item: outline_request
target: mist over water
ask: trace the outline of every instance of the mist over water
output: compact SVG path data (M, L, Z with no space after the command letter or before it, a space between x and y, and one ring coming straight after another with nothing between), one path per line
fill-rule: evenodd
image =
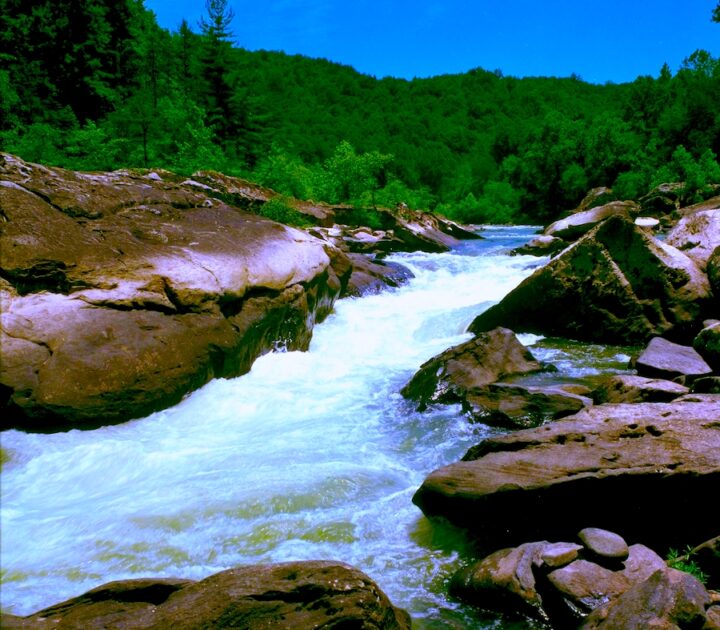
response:
M40 435L9 431L2 434L2 447L11 460L3 465L1 506L2 608L9 613L27 614L112 580L154 576L200 578L239 564L310 559L336 559L355 565L369 574L398 606L408 609L424 628L451 621L458 628L470 614L447 600L445 584L467 543L460 532L432 526L410 500L429 471L459 458L492 429L470 424L454 405L417 413L398 393L423 361L470 337L464 331L473 317L506 294L544 260L501 253L529 239L533 228L495 228L485 231L486 240L466 242L451 253L394 255L417 276L406 286L377 295L339 301L332 316L316 328L309 352L278 352L258 358L249 374L233 379L214 380L172 408L132 422L93 431Z

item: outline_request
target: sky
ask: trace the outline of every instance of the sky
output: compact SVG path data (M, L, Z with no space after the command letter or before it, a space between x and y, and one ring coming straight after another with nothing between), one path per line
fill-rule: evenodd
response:
M566 77L574 74L586 81L596 83L633 81L639 75L657 76L664 62L675 72L694 50L703 49L720 58L720 25L709 20L718 0L227 0L235 15L232 25L235 45L251 50L272 50L327 59L350 66L367 75L408 78L464 72L473 68L502 71L506 76L549 76ZM184 17L194 30L205 11L205 0L145 0L145 7L154 11L161 26L175 31Z

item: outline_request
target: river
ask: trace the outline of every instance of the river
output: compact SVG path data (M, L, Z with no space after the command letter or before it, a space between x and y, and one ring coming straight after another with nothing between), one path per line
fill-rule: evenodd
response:
M493 429L468 422L455 405L419 413L397 393L423 361L470 336L463 331L476 314L501 298L533 270L543 259L506 256L503 252L530 239L534 228L487 228L485 240L468 241L448 254L401 254L390 257L408 266L417 277L400 289L337 303L333 314L315 329L309 352L276 352L257 359L249 375L212 381L174 407L125 424L94 430L41 435L6 430L0 437L4 454L1 509L2 607L7 612L24 615L112 580L152 576L200 578L238 564L309 559L339 559L366 571L397 605L410 611L418 628L525 627L478 615L446 598L446 581L471 548L461 531L429 524L410 499L429 471L453 461ZM566 376L595 371L584 358L587 346L571 349L540 345L539 354L558 363ZM595 359L618 370L627 358L616 350L598 349ZM528 344L537 338L522 336Z

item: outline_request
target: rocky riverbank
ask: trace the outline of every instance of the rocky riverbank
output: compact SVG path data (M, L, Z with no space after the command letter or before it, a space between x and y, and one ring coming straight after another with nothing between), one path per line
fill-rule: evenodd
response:
M720 326L716 263L720 254L720 198L673 213L676 223L664 242L655 238L636 218L642 209L636 204L612 203L593 208L593 201L603 195L589 196L578 212L550 226L538 242L518 253L557 254L499 302L476 317L469 328L475 338L428 361L402 392L423 403L461 402L472 420L511 427L536 427L484 440L468 451L463 460L430 473L412 500L430 517L440 517L467 529L482 550L493 553L461 570L452 581L455 595L479 607L535 617L552 628L718 628L720 595L687 574L670 569L649 547L661 552L698 545L710 557L705 578L712 589L720 586L717 518L704 516L720 481L720 377L718 357ZM491 354L488 336L513 333L496 327L597 342L647 346L630 364L637 375L609 375L594 390L576 391L582 402L574 415L546 423L568 412L538 405L528 388L501 382L514 371L519 350L511 344ZM575 533L598 527L618 533L625 551L622 558L598 558ZM535 360L525 349L524 361Z
M332 228L339 238L322 238L264 218L257 213L275 194L244 181L214 173L201 173L186 179L166 172L120 171L109 173L80 173L28 163L4 153L0 158L0 208L3 228L0 237L0 288L3 306L0 381L1 428L47 431L97 427L139 417L172 405L212 378L247 373L256 357L277 347L306 349L315 323L327 315L340 295L357 295L404 281L406 271L349 251L347 227ZM364 250L371 253L389 248L443 250L467 233L460 227L419 212L380 212L388 229L373 238L378 247ZM351 209L296 202L296 210L312 224L331 225Z

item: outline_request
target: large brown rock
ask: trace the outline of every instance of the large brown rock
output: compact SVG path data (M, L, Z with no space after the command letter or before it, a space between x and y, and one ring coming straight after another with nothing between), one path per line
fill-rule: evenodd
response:
M535 359L527 348L520 343L512 331L504 328L497 329L482 333L468 341L445 351L424 363L410 381L401 391L404 397L417 401L421 410L431 403L454 403L464 401L469 390L480 388L513 374L523 374L543 370L543 365Z
M316 628L355 628L369 630L410 630L410 619L407 613L393 606L376 584L362 572L342 563L315 561L241 567L221 572L199 582L175 580L132 580L110 583L92 590L78 597L45 609L27 617L3 617L3 627L38 629L59 627L70 630L147 630L221 628L308 630Z
M350 253L346 254L352 265L352 272L342 296L360 296L379 292L389 287L399 287L415 276L408 268L398 263L374 258L363 254Z
M705 312L709 308L710 295L707 277L684 253L653 238L625 218L615 216L606 220L530 276L498 303L477 317L469 327L475 334L503 325L519 332L531 332L607 343L638 344L658 335L687 339L697 332Z
M710 367L694 348L677 344L660 337L654 337L647 346L633 363L639 374L646 377L672 379L680 376L693 377L708 375L712 372Z
M641 542L659 550L686 545L688 540L703 540L717 534L713 519L688 519L687 515L703 509L720 480L720 395L688 395L674 402L602 405L587 408L573 416L544 426L486 440L468 451L463 461L440 468L429 475L412 499L428 516L442 516L453 523L470 529L486 548L492 549L538 539L570 539L582 528L593 525L616 532L628 540Z
M633 218L640 212L640 207L637 203L630 201L613 201L603 205L594 207L574 213L551 224L544 230L544 235L560 238L566 241L575 240L586 233L599 223L612 216L622 216L628 218Z
M685 253L696 262L701 269L706 269L707 263L714 250L720 246L720 209L713 209L696 212L683 217L667 236L666 243L675 247Z
M664 379L656 379L633 375L623 375L607 376L592 393L593 400L596 404L611 403L656 402L669 402L690 392L687 386Z
M255 358L280 343L295 349L307 348L314 322L329 313L350 271L349 264L336 274L337 253L326 244L302 232L226 205L198 182L132 173L80 173L34 165L5 154L0 157L0 208L3 214L0 238L0 268L3 309L1 326L0 399L4 426L49 430L78 426L96 426L138 417L172 404L213 377L236 375L247 371Z
M634 586L621 595L593 611L581 626L582 630L604 629L643 630L650 628L690 630L703 627L706 617L706 609L710 604L710 596L701 583L692 575L668 568L654 572L646 581Z

